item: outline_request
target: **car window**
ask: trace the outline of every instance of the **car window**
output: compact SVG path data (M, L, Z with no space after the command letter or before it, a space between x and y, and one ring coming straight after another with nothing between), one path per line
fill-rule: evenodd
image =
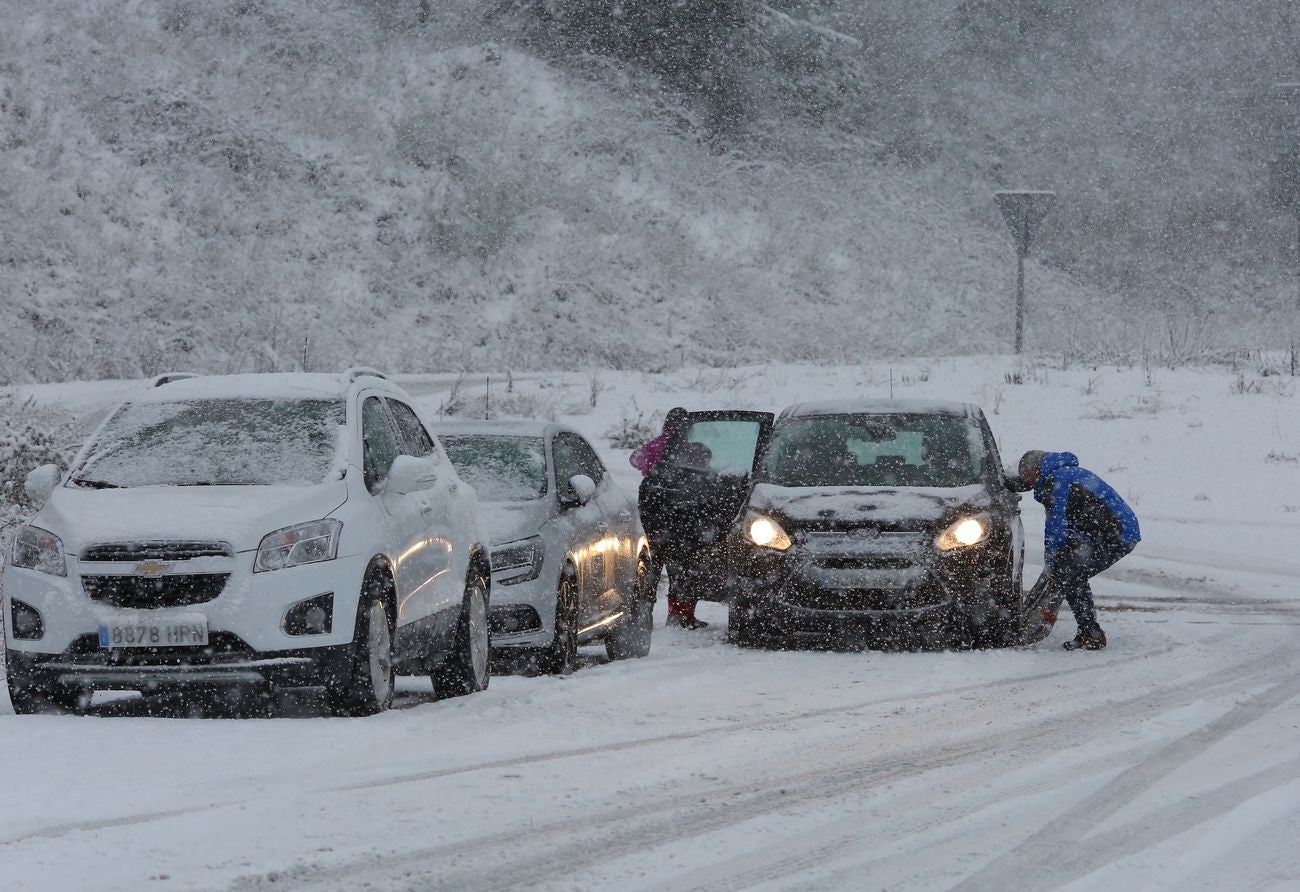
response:
M716 473L729 473L748 474L752 468L755 452L762 429L761 423L753 420L722 419L694 420L684 433L684 442L677 446L667 461L679 467Z
M418 418L413 409L406 404L390 398L387 402L397 426L403 454L419 457L425 457L434 454L435 450L432 438Z
M345 412L342 401L308 399L216 398L170 402L146 402L124 405L109 420L87 452L88 457L72 476L84 486L310 485L323 481L335 466Z
M460 477L471 484L482 501L519 501L535 499L547 492L546 464L544 443L541 437L486 434L453 434L441 436L441 440Z
M364 456L364 472L366 484L372 493L386 477L394 461L401 450L397 432L389 412L382 401L376 397L369 397L363 402L362 417L362 432Z
M761 466L765 480L784 486L902 486L955 487L981 482L986 459L984 439L980 427L961 417L918 413L879 415L831 415L791 419L777 428Z
M572 477L583 473L599 484L605 476L605 468L589 444L581 437L573 433L562 432L553 439L552 448L555 465L557 484L561 496L567 499L572 498L574 494L569 482Z

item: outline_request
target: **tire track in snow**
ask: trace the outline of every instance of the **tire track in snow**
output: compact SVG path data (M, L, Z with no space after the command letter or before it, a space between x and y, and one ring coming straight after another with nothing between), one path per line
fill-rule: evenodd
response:
M916 778L935 770L967 764L972 758L1013 748L1043 753L1059 753L1063 740L1076 743L1082 728L1092 728L1094 739L1118 719L1124 723L1204 698L1211 691L1231 692L1242 679L1257 678L1260 671L1277 665L1277 654L1268 652L1229 669L1214 669L1208 677L1187 678L1128 699L1098 703L1066 712L1028 729L1019 727L905 752L860 758L861 744L841 746L838 754L851 757L812 771L766 775L755 781L698 788L635 806L626 806L586 815L423 848L385 859L370 858L323 868L292 869L277 872L274 878L246 877L234 886L240 889L284 888L286 880L297 890L353 889L361 881L396 889L486 892L537 887L539 877L562 876L571 880L574 871L645 851L685 838L694 838L800 805L817 804L883 784ZM796 856L755 878L759 882L784 877L786 864L798 870L801 859Z
M929 811L921 821L894 818L882 830L865 840L862 830L863 814L855 814L784 842L775 853L741 856L654 888L658 890L706 890L720 892L750 888L825 866L827 862L842 859L852 846L867 843L889 849L889 843L958 820L987 808L991 803L986 797L972 801L956 802L941 807L937 813ZM1229 733L1250 723L1292 696L1300 694L1300 673L1280 683L1283 696L1275 704L1277 686L1263 692L1263 706L1252 699L1250 708L1238 705L1220 720L1206 725L1184 738L1202 744L1198 750L1184 753L1188 760ZM1138 760L1138 766L1149 765L1169 753L1170 746L1143 745L1107 754L1084 764L1071 766L1072 779L1113 771L1117 755L1133 751L1154 751ZM989 791L993 801L1015 800L1052 789L1058 783L1051 774L1043 774L1024 783ZM977 768L965 779L967 788L985 787L996 778L1012 774L1027 766L1022 751L1012 763L992 770ZM1043 829L1056 835L1036 846L1032 840L1023 844L1026 852L1052 852L1045 860L1059 869L1063 859L1057 854L1059 841L1066 831ZM1014 888L1025 877L1046 875L1023 872L1034 867L1011 867L1009 874L971 888L992 889ZM1036 740L1032 755L1039 761L1056 757L1060 750L1051 739ZM1231 792L1225 800L1235 805L1234 795L1255 789L1271 772L1262 772ZM849 875L870 875L859 862L838 876L847 880ZM952 790L964 784L944 781L942 799L950 799ZM1106 844L1095 847L1099 861L1112 857ZM1213 808L1221 799L1215 797L1201 802L1202 810ZM1185 816L1190 814L1182 803L1169 809ZM1232 680L1225 680L1225 686L1232 690ZM1075 830L1069 816L1062 818ZM796 849L783 855L780 849ZM1276 785L1275 775L1268 785ZM1119 801L1114 810L1126 804ZM912 799L930 798L914 795Z
M1087 848L1088 856L1071 858L1067 865L1055 847L1062 839L1081 838L1165 777L1231 734L1258 720L1286 702L1300 696L1300 673L1293 673L1240 703L1225 714L1189 734L1175 740L1150 757L1126 769L1117 777L1054 820L1049 822L1014 848L959 883L953 890L1006 889L1028 876L1061 884L1087 874L1114 859L1107 849Z

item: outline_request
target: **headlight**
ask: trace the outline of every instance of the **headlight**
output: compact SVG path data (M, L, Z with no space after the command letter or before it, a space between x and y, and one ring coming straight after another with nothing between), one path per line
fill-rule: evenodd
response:
M265 536L259 546L254 565L254 572L268 571L331 560L336 557L339 538L343 523L334 519L324 519L280 529Z
M745 538L751 543L757 546L782 551L789 549L793 541L776 520L754 512L749 512L743 520Z
M20 527L13 541L12 552L12 566L29 569L57 576L66 576L67 574L62 542L56 535L40 528L25 525Z
M959 518L939 534L936 540L936 546L944 552L977 544L987 538L991 528L990 517L986 513Z
M543 550L540 537L536 536L525 539L502 544L493 548L491 556L492 573L517 571L506 577L498 580L501 584L512 584L535 579L541 572L543 560Z

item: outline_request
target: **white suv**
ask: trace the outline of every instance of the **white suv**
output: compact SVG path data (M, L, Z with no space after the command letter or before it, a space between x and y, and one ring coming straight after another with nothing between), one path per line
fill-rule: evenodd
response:
M487 688L490 561L473 488L461 482L443 450L419 419L403 390L377 373L359 368L340 375L280 374L163 378L113 411L83 448L66 476L50 465L31 472L27 490L45 505L17 534L2 580L9 689L15 712L26 713L83 706L94 689L133 689L148 693L197 686L208 689L323 686L336 714L369 714L392 703L394 673L429 673L441 697Z

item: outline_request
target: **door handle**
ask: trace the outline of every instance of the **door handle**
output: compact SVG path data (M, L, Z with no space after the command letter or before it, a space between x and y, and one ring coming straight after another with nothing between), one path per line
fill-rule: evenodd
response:
M596 523L595 527L597 531L603 534L608 532L610 527L609 522L602 520Z
M426 501L421 503L420 509L420 513L427 516L432 514L434 510L433 505Z

